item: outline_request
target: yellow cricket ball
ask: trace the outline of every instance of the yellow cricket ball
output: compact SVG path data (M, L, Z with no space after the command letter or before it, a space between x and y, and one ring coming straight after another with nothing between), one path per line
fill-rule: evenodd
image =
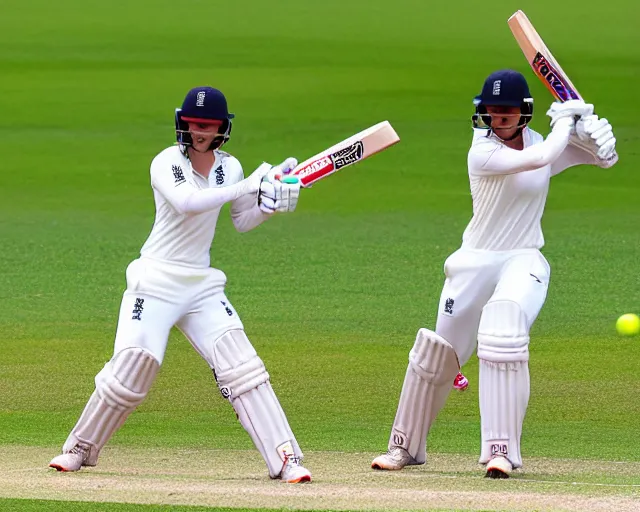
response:
M628 336L637 335L640 331L640 318L638 315L629 313L630 314L625 314L619 317L616 323L616 327L617 331L620 335Z

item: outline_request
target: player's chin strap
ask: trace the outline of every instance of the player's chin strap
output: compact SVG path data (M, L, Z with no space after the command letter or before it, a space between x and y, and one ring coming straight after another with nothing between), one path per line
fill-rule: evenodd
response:
M493 133L496 133L496 136L500 138L501 140L506 141L510 141L515 139L521 135L526 124L522 125L521 124L511 137L506 138L500 137L493 129Z
M515 139L521 135L524 129L527 125L531 119L531 115L522 115L519 124L517 125L517 129L511 137L505 138L501 137L496 133L494 129L491 129L491 132L497 134L495 135L503 141L510 141Z

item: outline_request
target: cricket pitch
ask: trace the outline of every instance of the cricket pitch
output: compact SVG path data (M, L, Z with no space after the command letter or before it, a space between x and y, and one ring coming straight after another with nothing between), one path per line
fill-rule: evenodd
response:
M303 510L430 510L435 509L537 511L634 511L640 509L640 463L537 459L526 459L526 470L518 472L509 480L490 480L483 478L482 469L471 456L439 454L430 455L427 465L407 468L397 472L383 472L370 470L370 462L376 453L308 452L304 463L312 472L314 480L312 484L290 485L269 479L264 465L256 451L189 450L112 447L104 450L99 466L74 473L58 473L46 467L50 459L58 451L37 447L1 446L0 455L5 462L0 478L0 497L80 501L294 509Z

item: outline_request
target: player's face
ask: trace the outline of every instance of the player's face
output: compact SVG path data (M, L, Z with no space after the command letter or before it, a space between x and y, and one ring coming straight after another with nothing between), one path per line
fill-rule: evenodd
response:
M521 114L520 107L508 106L487 105L487 112L491 117L491 127L496 134L503 139L507 139L514 135L518 128L518 124Z
M206 152L214 138L218 133L221 122L209 123L198 123L188 122L188 129L192 137L192 147L199 152Z

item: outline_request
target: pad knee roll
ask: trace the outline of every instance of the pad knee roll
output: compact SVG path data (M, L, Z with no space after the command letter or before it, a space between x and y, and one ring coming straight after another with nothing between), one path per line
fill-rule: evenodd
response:
M160 365L150 352L142 348L135 347L123 350L114 356L110 362L98 373L95 379L97 394L107 405L117 409L129 409L134 408L144 400L154 380Z
M434 332L424 328L418 331L415 343L409 355L409 366L421 379L435 385L445 384L451 384L453 378L451 375L455 376L459 369L458 361L454 350L450 343Z
M222 396L230 401L268 381L269 377L263 362L258 355L243 330L235 329L226 332L215 341L213 347L213 353L214 373Z
M478 359L499 363L520 362L529 361L529 331L526 318L519 304L512 301L499 300L501 301L491 301L483 308L478 331Z

